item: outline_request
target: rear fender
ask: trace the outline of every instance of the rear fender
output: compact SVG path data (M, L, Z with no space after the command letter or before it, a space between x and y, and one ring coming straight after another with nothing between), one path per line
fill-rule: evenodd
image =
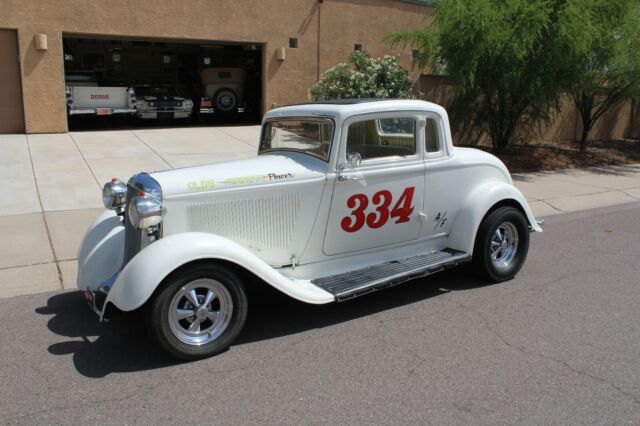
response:
M534 232L542 232L542 228L538 225L524 196L517 188L507 183L495 180L491 180L479 185L470 193L465 202L453 225L449 238L449 247L458 250L468 253L472 253L474 246L477 231L485 215L490 211L492 207L501 202L517 203L526 216L529 225Z
M131 259L117 277L107 296L106 303L110 302L122 311L130 311L139 308L151 297L156 289L169 274L182 266L194 261L207 259L231 262L251 272L273 287L294 298L307 303L322 304L334 301L334 296L305 280L290 280L244 247L226 238L214 234L194 232L186 232L165 237L149 245Z

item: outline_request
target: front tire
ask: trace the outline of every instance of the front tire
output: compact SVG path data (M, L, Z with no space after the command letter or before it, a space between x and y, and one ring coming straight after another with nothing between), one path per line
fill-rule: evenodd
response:
M474 271L480 278L493 282L502 282L512 279L522 267L527 256L529 244L529 233L527 219L521 211L512 207L500 207L495 210L485 217L477 232L472 259L472 267Z
M241 281L233 270L222 265L210 264L200 264L190 268L184 269L169 277L152 301L147 312L147 323L152 335L162 348L173 357L184 360L192 360L210 357L226 350L239 334L245 322L248 304L245 290Z

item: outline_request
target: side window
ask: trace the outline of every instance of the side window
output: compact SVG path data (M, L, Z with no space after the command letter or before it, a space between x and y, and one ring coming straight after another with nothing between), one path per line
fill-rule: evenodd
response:
M436 121L432 118L427 118L425 128L425 137L426 149L427 153L435 153L440 151L441 145L439 139L439 134L437 125Z
M359 153L363 160L377 158L396 156L409 156L416 153L416 141L415 120L412 118L384 118L357 122L350 125L347 134L347 144L346 148L347 154L354 153Z

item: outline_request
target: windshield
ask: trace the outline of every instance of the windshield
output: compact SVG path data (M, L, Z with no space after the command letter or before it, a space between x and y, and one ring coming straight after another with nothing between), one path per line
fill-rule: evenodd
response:
M171 87L167 86L140 86L135 89L135 94L140 97L147 96L175 96L176 94L175 90Z
M267 152L277 150L284 150L302 152L322 159L328 162L331 140L333 133L333 122L328 119L302 118L304 119L291 119L273 120L265 123L262 139L260 144L259 153Z

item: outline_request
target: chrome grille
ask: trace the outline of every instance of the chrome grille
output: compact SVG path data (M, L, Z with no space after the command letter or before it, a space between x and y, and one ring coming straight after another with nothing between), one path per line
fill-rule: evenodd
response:
M154 101L153 107L160 109L164 109L169 108L169 109L174 108L178 108L182 106L182 102L180 101L176 101L170 100L172 101Z
M127 184L128 187L126 199L124 219L125 229L125 241L124 262L123 267L139 252L151 242L150 238L144 230L140 230L133 226L130 221L128 215L128 210L131 200L142 191L156 198L162 200L162 194L160 186L155 180L146 173L139 173L130 178ZM160 224L155 234L155 238L160 238L162 234L162 224Z
M134 197L138 194L139 190L129 186L127 192L124 218L125 230L125 245L124 266L142 249L142 243L143 231L136 228L132 225L129 219L128 210L131 200Z

